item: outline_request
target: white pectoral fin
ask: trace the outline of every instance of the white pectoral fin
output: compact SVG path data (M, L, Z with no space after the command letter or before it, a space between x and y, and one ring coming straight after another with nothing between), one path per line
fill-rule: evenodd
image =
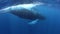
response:
M39 19L37 19L33 21L28 23L29 24L36 24L37 23Z

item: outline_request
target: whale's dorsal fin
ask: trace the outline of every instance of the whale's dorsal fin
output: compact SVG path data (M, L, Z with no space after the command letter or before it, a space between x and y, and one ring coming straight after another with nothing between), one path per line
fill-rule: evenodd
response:
M35 24L40 20L38 19L34 20L33 21L28 23L28 24L32 24L31 25Z

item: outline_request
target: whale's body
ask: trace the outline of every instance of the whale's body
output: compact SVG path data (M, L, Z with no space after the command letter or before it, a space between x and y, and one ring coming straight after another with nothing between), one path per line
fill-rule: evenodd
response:
M39 20L37 19L41 20L45 20L45 17L40 14L38 14L40 13L36 11L36 12L32 10L28 10L35 6L37 5L31 5L31 8L30 6L26 6L26 7L23 5L17 6L19 5L15 6L14 6L6 8L1 10L2 13L4 13L4 11L15 15L22 18L32 20L34 21L30 22L30 24L34 23L33 24ZM24 7L23 8L23 6L24 6ZM27 7L28 7L28 8L27 9ZM29 9L29 7L30 7L30 8Z
M11 10L13 11L9 12L17 16L25 19L34 20L36 19L43 20L45 19L42 15L38 13L34 13L33 11L25 9L20 9L22 10Z

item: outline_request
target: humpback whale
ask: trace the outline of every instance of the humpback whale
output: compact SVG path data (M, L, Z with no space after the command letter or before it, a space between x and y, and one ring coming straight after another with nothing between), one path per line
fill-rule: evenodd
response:
M32 20L32 22L27 23L29 24L36 24L38 20L45 20L45 17L38 12L30 9L32 9L32 8L38 5L43 5L41 4L19 4L21 5L11 6L0 10L0 13L10 13L19 17L22 18L30 20Z

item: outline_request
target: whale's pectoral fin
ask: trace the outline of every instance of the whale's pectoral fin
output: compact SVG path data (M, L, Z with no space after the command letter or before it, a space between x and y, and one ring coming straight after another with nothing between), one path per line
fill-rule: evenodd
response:
M33 21L28 23L29 24L35 24L40 20L38 19L37 19Z

